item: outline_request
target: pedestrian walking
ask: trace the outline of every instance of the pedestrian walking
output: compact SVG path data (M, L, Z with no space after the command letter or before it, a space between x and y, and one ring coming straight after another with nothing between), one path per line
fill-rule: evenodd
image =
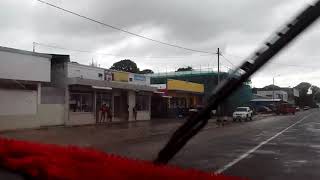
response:
M133 108L133 115L135 120L137 120L137 110L135 105Z
M105 103L101 106L100 110L101 112L100 124L101 123L103 123L106 119L106 114L108 110L108 109Z
M108 122L112 122L112 109L109 105L107 108L107 119L110 121Z

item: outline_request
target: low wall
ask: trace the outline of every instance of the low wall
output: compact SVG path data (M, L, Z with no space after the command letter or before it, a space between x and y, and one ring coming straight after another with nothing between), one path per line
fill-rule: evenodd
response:
M7 115L3 116L4 115L0 116L0 131L8 130L25 129L32 128L36 128L40 127L40 122L37 117L37 115Z
M38 117L41 126L49 126L64 125L64 104L41 104L39 105L38 106Z
M151 116L150 111L137 111L137 120L151 120Z
M95 124L96 122L95 118L94 117L93 113L82 112L78 112L76 113L70 112L69 115L69 119L70 120L66 121L65 125L69 126L80 125L84 125Z

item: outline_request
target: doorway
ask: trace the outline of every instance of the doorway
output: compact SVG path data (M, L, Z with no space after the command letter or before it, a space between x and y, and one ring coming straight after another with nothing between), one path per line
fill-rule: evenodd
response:
M112 113L112 97L111 93L99 92L97 92L96 97L96 123L101 122L101 108L103 104L106 104L107 107L110 108L110 112ZM110 121L107 117L107 113L103 122L112 122L112 117Z
M120 120L121 121L128 121L129 114L128 109L128 105L127 92L123 91L125 92L121 92L120 95L118 95L114 96L114 117Z

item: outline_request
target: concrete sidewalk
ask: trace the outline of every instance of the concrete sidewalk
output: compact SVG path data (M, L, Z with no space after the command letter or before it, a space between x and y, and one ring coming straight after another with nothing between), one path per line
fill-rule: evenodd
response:
M169 137L179 126L186 121L183 119L154 119L150 121L143 121L124 123L119 123L96 125L85 126L69 127L48 127L39 129L27 130L20 130L0 133L0 135L5 137L26 140L30 140L39 142L65 145L69 145L71 144L81 146L90 147L101 144L116 144L137 139L142 139L157 136L164 136ZM220 127L217 123L215 119L210 119L208 125L203 129L205 130ZM228 125L232 123L232 118L228 118L224 125ZM263 119L266 116L255 116L254 120Z

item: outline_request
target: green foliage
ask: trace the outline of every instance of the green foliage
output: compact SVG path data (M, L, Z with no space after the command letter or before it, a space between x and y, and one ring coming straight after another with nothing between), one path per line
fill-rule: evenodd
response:
M110 69L121 71L129 72L134 73L138 73L140 72L139 68L138 68L136 63L128 59L124 59L126 60L122 60L118 62L114 63Z
M150 69L145 69L141 71L140 70L140 74L154 74L154 72Z
M305 106L316 107L316 102L320 102L320 88L316 86L310 85L312 84L305 82L303 82L301 83L295 87L295 88L299 90L299 97L297 98L297 102L299 106ZM311 94L308 94L309 90L310 89L312 90Z
M265 86L265 87L261 89L266 90L278 90L282 89L278 86L274 85L267 85L269 86Z
M175 71L177 72L186 71L193 71L193 68L189 66L185 68L179 68Z

